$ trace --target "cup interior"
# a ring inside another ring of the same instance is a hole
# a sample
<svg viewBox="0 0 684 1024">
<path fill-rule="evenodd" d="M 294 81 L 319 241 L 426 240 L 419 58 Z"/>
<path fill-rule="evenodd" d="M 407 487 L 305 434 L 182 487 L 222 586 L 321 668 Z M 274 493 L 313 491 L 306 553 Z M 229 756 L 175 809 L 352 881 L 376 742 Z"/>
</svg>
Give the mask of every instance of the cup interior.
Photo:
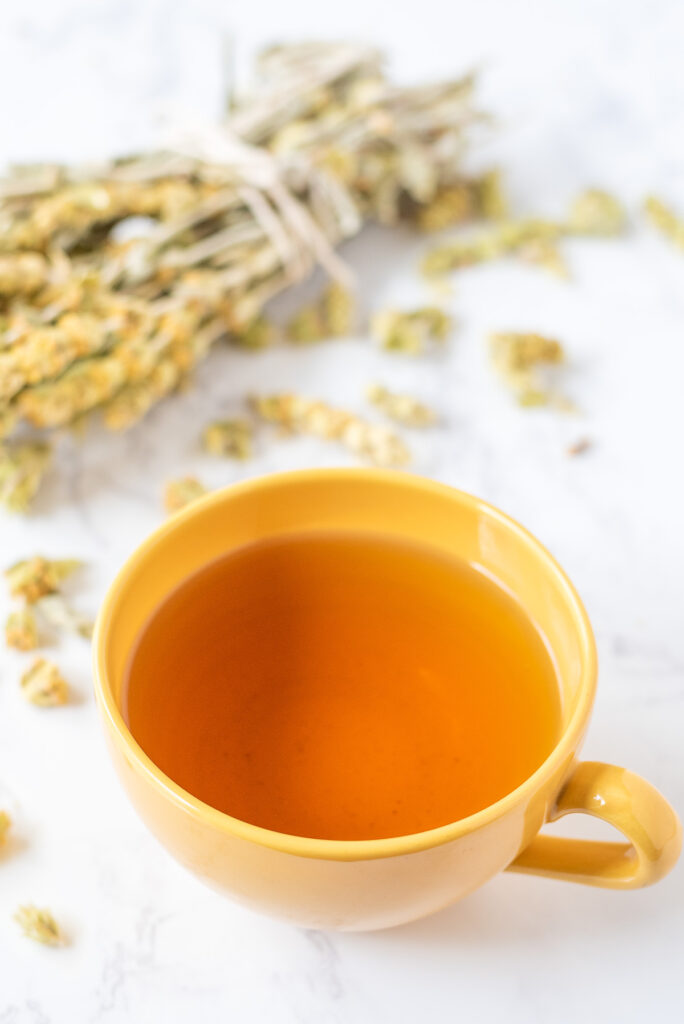
<svg viewBox="0 0 684 1024">
<path fill-rule="evenodd" d="M 592 633 L 584 609 L 568 578 L 538 541 L 507 516 L 478 499 L 439 484 L 404 474 L 363 470 L 322 470 L 266 477 L 211 494 L 166 522 L 129 559 L 110 590 L 98 628 L 100 683 L 105 699 L 114 702 L 120 718 L 122 690 L 128 658 L 142 625 L 166 595 L 185 578 L 210 561 L 239 546 L 265 538 L 306 530 L 354 529 L 384 537 L 409 538 L 471 562 L 487 572 L 516 596 L 545 638 L 556 666 L 561 695 L 562 735 L 580 714 L 585 719 L 592 703 L 595 680 L 595 657 Z"/>
</svg>

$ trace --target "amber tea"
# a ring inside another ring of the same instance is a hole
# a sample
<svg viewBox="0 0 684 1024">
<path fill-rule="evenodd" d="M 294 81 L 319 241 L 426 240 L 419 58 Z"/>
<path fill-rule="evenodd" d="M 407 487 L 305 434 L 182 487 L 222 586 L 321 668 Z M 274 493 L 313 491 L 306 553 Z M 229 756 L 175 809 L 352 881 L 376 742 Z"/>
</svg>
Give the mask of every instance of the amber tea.
<svg viewBox="0 0 684 1024">
<path fill-rule="evenodd" d="M 291 534 L 244 546 L 207 565 L 178 586 L 153 613 L 140 634 L 127 669 L 124 710 L 131 732 L 147 754 L 170 778 L 199 799 L 239 819 L 280 832 L 325 839 L 373 839 L 415 833 L 452 822 L 488 806 L 521 784 L 551 753 L 560 732 L 560 697 L 554 664 L 543 637 L 514 598 L 477 567 L 412 542 L 343 531 Z"/>
</svg>

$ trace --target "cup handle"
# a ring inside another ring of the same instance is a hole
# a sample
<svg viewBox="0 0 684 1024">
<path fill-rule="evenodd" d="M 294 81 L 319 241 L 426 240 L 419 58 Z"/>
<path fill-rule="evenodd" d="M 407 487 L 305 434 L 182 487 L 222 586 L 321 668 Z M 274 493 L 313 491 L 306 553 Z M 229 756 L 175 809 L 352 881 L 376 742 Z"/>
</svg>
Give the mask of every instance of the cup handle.
<svg viewBox="0 0 684 1024">
<path fill-rule="evenodd" d="M 622 768 L 598 762 L 584 762 L 577 765 L 564 785 L 548 817 L 550 822 L 572 812 L 584 812 L 606 821 L 621 831 L 630 842 L 625 843 L 579 840 L 552 836 L 538 835 L 507 868 L 512 871 L 534 874 L 606 888 L 631 889 L 649 885 L 661 879 L 674 865 L 681 849 L 682 829 L 675 811 L 655 787 L 638 776 Z"/>
</svg>

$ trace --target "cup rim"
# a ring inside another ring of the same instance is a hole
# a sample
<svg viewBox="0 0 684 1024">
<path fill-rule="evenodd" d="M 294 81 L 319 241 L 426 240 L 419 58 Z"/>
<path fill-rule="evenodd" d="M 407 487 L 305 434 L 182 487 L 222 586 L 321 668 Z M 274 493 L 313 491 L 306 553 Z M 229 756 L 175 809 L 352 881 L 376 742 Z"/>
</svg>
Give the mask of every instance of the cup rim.
<svg viewBox="0 0 684 1024">
<path fill-rule="evenodd" d="M 106 723 L 125 753 L 129 764 L 171 802 L 198 821 L 232 837 L 294 855 L 326 860 L 365 860 L 408 854 L 445 844 L 495 821 L 542 786 L 543 781 L 574 756 L 593 704 L 597 679 L 597 659 L 595 641 L 590 621 L 576 589 L 560 565 L 531 532 L 490 503 L 451 486 L 400 471 L 353 468 L 329 468 L 268 474 L 232 484 L 207 494 L 166 520 L 143 540 L 128 557 L 110 585 L 98 613 L 93 636 L 93 671 L 95 696 Z M 303 482 L 313 477 L 331 482 L 368 478 L 409 487 L 445 497 L 472 508 L 503 525 L 531 547 L 564 592 L 577 630 L 582 656 L 579 699 L 554 748 L 542 764 L 516 788 L 488 806 L 468 816 L 430 830 L 395 837 L 363 840 L 318 839 L 282 833 L 243 821 L 209 805 L 182 788 L 156 766 L 133 737 L 116 702 L 107 673 L 106 656 L 110 628 L 117 606 L 132 574 L 154 546 L 205 509 L 232 499 L 233 495 Z"/>
</svg>

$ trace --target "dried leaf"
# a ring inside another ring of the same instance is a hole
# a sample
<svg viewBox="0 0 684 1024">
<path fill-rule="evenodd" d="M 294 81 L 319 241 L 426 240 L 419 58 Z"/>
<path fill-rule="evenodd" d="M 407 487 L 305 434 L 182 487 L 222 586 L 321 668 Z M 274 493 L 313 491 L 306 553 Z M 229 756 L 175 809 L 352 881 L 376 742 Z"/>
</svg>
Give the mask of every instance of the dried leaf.
<svg viewBox="0 0 684 1024">
<path fill-rule="evenodd" d="M 64 939 L 52 914 L 46 909 L 39 909 L 32 905 L 25 905 L 19 907 L 14 916 L 15 920 L 20 926 L 27 937 L 42 944 L 50 946 L 58 946 L 64 944 Z"/>
<path fill-rule="evenodd" d="M 205 450 L 212 455 L 227 456 L 239 459 L 248 459 L 251 455 L 252 437 L 253 433 L 252 426 L 246 419 L 220 420 L 209 424 L 205 429 L 202 436 L 202 443 Z"/>
<path fill-rule="evenodd" d="M 178 480 L 170 481 L 166 484 L 164 495 L 164 505 L 165 509 L 169 514 L 178 511 L 207 493 L 207 489 L 195 477 L 186 477 Z"/>
<path fill-rule="evenodd" d="M 38 658 L 24 674 L 21 679 L 22 692 L 28 701 L 42 707 L 52 707 L 67 704 L 69 693 L 69 688 L 56 665 L 43 658 Z"/>
<path fill-rule="evenodd" d="M 10 647 L 24 651 L 34 650 L 38 645 L 38 634 L 36 618 L 31 608 L 27 607 L 10 613 L 7 620 L 5 630 L 6 643 Z"/>
<path fill-rule="evenodd" d="M 6 570 L 4 574 L 8 582 L 10 593 L 13 597 L 22 597 L 31 605 L 41 598 L 58 590 L 62 582 L 83 564 L 78 560 L 72 559 L 49 560 L 39 555 L 16 563 Z"/>
<path fill-rule="evenodd" d="M 437 420 L 435 411 L 410 395 L 393 393 L 381 385 L 374 384 L 369 386 L 366 392 L 368 400 L 383 412 L 388 417 L 403 425 L 415 427 L 424 427 L 434 425 Z"/>
</svg>

